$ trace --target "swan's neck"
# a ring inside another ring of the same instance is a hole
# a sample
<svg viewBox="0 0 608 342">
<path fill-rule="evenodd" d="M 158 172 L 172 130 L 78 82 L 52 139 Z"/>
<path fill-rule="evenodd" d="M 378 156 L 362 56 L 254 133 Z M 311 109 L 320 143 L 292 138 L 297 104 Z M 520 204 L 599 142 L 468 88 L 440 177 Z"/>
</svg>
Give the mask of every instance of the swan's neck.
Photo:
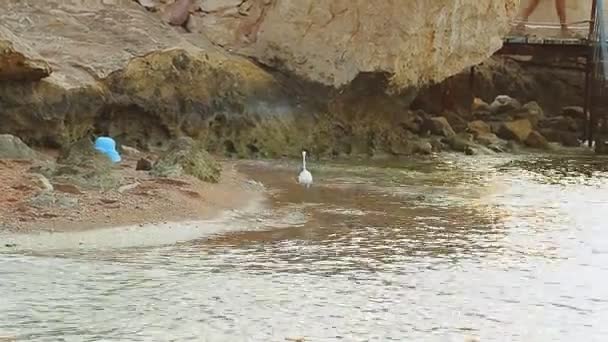
<svg viewBox="0 0 608 342">
<path fill-rule="evenodd" d="M 303 169 L 305 170 L 306 168 L 306 156 L 304 153 L 302 156 Z"/>
</svg>

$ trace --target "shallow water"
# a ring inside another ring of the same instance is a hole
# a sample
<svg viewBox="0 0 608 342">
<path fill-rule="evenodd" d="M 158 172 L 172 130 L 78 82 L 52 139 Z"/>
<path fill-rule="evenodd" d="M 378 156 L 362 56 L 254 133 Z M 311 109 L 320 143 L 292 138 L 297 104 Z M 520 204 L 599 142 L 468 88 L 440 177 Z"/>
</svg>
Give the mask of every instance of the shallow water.
<svg viewBox="0 0 608 342">
<path fill-rule="evenodd" d="M 98 249 L 96 245 L 26 244 L 0 250 L 0 335 L 12 335 L 23 341 L 278 341 L 302 337 L 309 341 L 462 341 L 470 336 L 485 341 L 608 341 L 608 160 L 555 157 L 522 157 L 517 160 L 449 156 L 427 161 L 311 164 L 316 186 L 307 191 L 294 184 L 297 164 L 248 162 L 241 169 L 266 186 L 271 194 L 270 209 L 249 217 L 235 218 L 221 234 L 163 245 Z"/>
</svg>

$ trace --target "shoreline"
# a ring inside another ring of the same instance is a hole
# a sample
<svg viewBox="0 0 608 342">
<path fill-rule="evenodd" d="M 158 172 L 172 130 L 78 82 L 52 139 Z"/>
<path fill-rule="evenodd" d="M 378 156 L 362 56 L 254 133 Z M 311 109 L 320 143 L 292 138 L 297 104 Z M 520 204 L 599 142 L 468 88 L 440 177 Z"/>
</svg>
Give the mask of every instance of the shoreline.
<svg viewBox="0 0 608 342">
<path fill-rule="evenodd" d="M 62 208 L 55 205 L 47 208 L 34 207 L 29 204 L 28 198 L 45 191 L 35 188 L 35 180 L 27 170 L 36 162 L 0 159 L 0 176 L 4 181 L 0 186 L 0 248 L 10 243 L 1 240 L 1 236 L 30 234 L 57 233 L 77 233 L 102 230 L 125 230 L 143 228 L 150 231 L 156 227 L 164 227 L 201 225 L 224 219 L 231 213 L 239 212 L 252 213 L 263 208 L 262 203 L 268 199 L 264 186 L 252 180 L 243 172 L 237 170 L 238 164 L 245 165 L 247 161 L 223 159 L 217 159 L 222 167 L 222 175 L 218 183 L 206 183 L 189 176 L 174 178 L 165 178 L 150 176 L 147 172 L 135 171 L 135 164 L 140 156 L 127 156 L 116 168 L 128 181 L 127 190 L 95 191 L 77 189 L 79 193 L 70 193 L 70 187 L 60 190 L 54 189 L 53 193 L 79 200 L 75 206 Z M 559 151 L 546 152 L 542 154 L 569 156 L 564 152 L 584 151 L 579 148 L 565 148 Z M 508 153 L 499 155 L 521 156 L 535 154 L 532 150 L 526 153 Z M 7 170 L 17 175 L 13 178 L 7 177 Z M 448 152 L 448 154 L 461 156 L 460 152 Z M 445 152 L 434 156 L 440 158 L 445 157 Z M 379 158 L 362 158 L 368 161 Z M 43 153 L 49 155 L 48 150 Z"/>
<path fill-rule="evenodd" d="M 253 198 L 243 207 L 223 210 L 216 212 L 214 216 L 206 219 L 173 221 L 158 223 L 153 222 L 135 225 L 97 227 L 85 230 L 44 231 L 15 232 L 0 231 L 0 251 L 22 252 L 27 251 L 41 253 L 57 250 L 105 250 L 123 248 L 159 246 L 169 245 L 207 238 L 212 236 L 225 234 L 242 230 L 240 225 L 249 223 L 255 218 L 254 214 L 260 210 L 265 197 L 260 194 L 258 198 Z"/>
</svg>

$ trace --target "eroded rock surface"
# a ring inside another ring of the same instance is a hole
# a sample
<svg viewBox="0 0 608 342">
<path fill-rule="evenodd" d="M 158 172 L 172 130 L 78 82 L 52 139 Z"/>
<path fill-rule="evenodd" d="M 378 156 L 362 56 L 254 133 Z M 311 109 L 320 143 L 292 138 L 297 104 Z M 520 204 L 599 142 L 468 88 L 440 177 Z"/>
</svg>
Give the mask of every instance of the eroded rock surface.
<svg viewBox="0 0 608 342">
<path fill-rule="evenodd" d="M 0 133 L 9 132 L 22 137 L 29 143 L 66 146 L 96 130 L 115 131 L 125 126 L 135 127 L 133 140 L 149 140 L 153 142 L 170 137 L 175 127 L 185 122 L 202 121 L 229 105 L 239 108 L 242 114 L 245 99 L 251 97 L 264 101 L 260 94 L 277 88 L 271 75 L 244 58 L 230 55 L 214 47 L 203 36 L 186 38 L 161 20 L 156 14 L 149 12 L 133 0 L 94 0 L 85 2 L 56 0 L 34 1 L 7 0 L 0 4 L 0 46 L 10 46 L 10 56 L 23 56 L 22 70 L 0 68 Z M 0 55 L 0 66 L 10 64 L 12 59 L 5 53 Z M 21 82 L 1 81 L 8 78 L 26 80 Z M 191 126 L 194 131 L 203 124 Z"/>
<path fill-rule="evenodd" d="M 221 173 L 221 167 L 207 152 L 202 144 L 195 142 L 192 138 L 183 137 L 174 141 L 168 151 L 162 155 L 152 168 L 151 173 L 156 176 L 163 177 L 178 177 L 186 175 L 190 175 L 206 182 L 218 183 Z"/>
<path fill-rule="evenodd" d="M 393 1 L 387 0 L 336 0 L 332 1 L 314 0 L 256 0 L 238 1 L 202 0 L 203 8 L 209 11 L 201 21 L 202 30 L 216 43 L 256 58 L 264 64 L 285 69 L 308 79 L 330 85 L 339 86 L 347 84 L 361 72 L 387 72 L 395 75 L 393 82 L 401 87 L 418 86 L 431 81 L 439 81 L 460 71 L 468 66 L 482 62 L 501 46 L 503 34 L 507 32 L 508 21 L 515 13 L 519 0 L 484 0 L 480 1 L 424 0 Z"/>
<path fill-rule="evenodd" d="M 443 116 L 431 133 L 448 137 L 463 131 L 471 119 L 452 112 L 432 111 L 428 114 L 412 110 L 411 105 L 420 86 L 432 81 L 438 81 L 486 58 L 500 46 L 500 39 L 515 8 L 515 0 L 493 1 L 411 0 L 404 4 L 389 1 L 247 0 L 202 0 L 189 3 L 188 27 L 196 28 L 189 34 L 164 22 L 163 14 L 173 1 L 93 0 L 6 0 L 0 4 L 0 46 L 6 46 L 0 62 L 12 66 L 0 69 L 0 133 L 7 132 L 20 136 L 28 143 L 66 147 L 84 137 L 102 134 L 144 150 L 165 149 L 169 140 L 186 135 L 204 143 L 211 152 L 230 155 L 271 157 L 297 155 L 303 147 L 318 155 L 335 155 L 390 153 L 397 155 L 438 151 L 441 145 L 435 137 L 418 137 L 428 131 L 425 123 Z M 19 56 L 20 62 L 11 62 L 10 56 Z M 395 85 L 402 89 L 390 95 Z"/>
</svg>

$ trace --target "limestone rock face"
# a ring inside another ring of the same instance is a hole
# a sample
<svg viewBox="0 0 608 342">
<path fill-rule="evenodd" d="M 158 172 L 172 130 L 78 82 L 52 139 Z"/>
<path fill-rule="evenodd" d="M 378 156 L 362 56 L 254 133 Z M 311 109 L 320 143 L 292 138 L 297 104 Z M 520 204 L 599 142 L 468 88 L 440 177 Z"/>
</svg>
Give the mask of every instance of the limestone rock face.
<svg viewBox="0 0 608 342">
<path fill-rule="evenodd" d="M 428 144 L 420 148 L 412 143 L 413 133 L 423 120 L 409 110 L 417 87 L 430 81 L 438 81 L 486 58 L 499 47 L 509 19 L 516 7 L 516 0 L 409 0 L 402 2 L 383 0 L 368 1 L 272 0 L 197 0 L 189 10 L 188 33 L 162 21 L 163 11 L 173 0 L 146 1 L 118 0 L 2 0 L 0 4 L 0 131 L 21 137 L 25 143 L 66 147 L 83 138 L 101 134 L 115 137 L 118 144 L 126 143 L 139 148 L 162 148 L 169 139 L 185 135 L 204 142 L 211 152 L 242 156 L 270 156 L 297 155 L 304 145 L 317 154 L 333 155 L 397 151 L 428 150 Z M 393 97 L 385 90 L 395 87 L 411 88 Z M 263 68 L 252 59 L 272 68 Z M 332 86 L 347 85 L 338 90 Z"/>
<path fill-rule="evenodd" d="M 439 81 L 460 71 L 468 66 L 480 63 L 501 47 L 503 35 L 507 32 L 509 19 L 515 15 L 519 0 L 406 0 L 402 1 L 380 0 L 250 0 L 244 1 L 222 0 L 203 0 L 203 7 L 219 9 L 203 17 L 202 30 L 215 42 L 255 58 L 267 65 L 286 69 L 308 79 L 330 85 L 339 86 L 349 83 L 361 72 L 386 72 L 394 75 L 394 84 L 403 87 L 417 86 L 432 81 Z"/>
<path fill-rule="evenodd" d="M 39 80 L 51 74 L 51 67 L 36 53 L 26 46 L 20 44 L 16 36 L 6 29 L 0 26 L 0 81 L 34 81 Z"/>
<path fill-rule="evenodd" d="M 201 122 L 217 111 L 223 111 L 227 101 L 242 112 L 244 99 L 255 97 L 260 102 L 273 88 L 272 77 L 247 59 L 230 55 L 215 47 L 203 36 L 183 35 L 162 21 L 158 14 L 150 13 L 133 0 L 101 0 L 71 1 L 59 0 L 37 1 L 6 0 L 0 3 L 0 123 L 0 133 L 16 134 L 30 142 L 67 146 L 95 130 L 121 134 L 121 128 L 126 126 L 148 130 L 135 138 L 144 139 L 155 136 L 159 139 L 167 139 L 175 127 L 193 122 Z M 189 126 L 196 130 L 203 125 Z"/>
</svg>

